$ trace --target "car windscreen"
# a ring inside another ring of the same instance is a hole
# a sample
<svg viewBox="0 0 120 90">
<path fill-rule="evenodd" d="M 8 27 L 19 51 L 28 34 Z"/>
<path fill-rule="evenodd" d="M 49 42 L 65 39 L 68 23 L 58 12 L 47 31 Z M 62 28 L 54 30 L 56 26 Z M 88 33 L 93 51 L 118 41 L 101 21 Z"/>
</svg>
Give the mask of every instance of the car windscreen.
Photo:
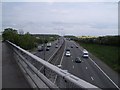
<svg viewBox="0 0 120 90">
<path fill-rule="evenodd" d="M 88 53 L 84 53 L 84 55 L 88 55 Z"/>
</svg>

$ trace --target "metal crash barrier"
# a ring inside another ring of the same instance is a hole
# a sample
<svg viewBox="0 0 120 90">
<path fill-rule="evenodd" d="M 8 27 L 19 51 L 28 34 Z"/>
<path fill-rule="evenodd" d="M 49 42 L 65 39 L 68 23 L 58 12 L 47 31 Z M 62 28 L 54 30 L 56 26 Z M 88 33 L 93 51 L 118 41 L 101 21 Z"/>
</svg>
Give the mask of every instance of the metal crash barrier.
<svg viewBox="0 0 120 90">
<path fill-rule="evenodd" d="M 79 88 L 84 90 L 92 88 L 90 89 L 94 89 L 93 88 L 100 90 L 101 89 L 97 87 L 77 77 L 67 72 L 66 71 L 59 68 L 40 58 L 23 49 L 18 46 L 14 44 L 9 41 L 7 41 L 11 46 L 14 51 L 14 56 L 18 64 L 24 73 L 24 74 L 32 87 L 33 88 L 38 88 L 36 89 L 43 88 L 49 88 L 46 90 L 51 89 L 49 90 L 53 89 L 70 88 Z M 41 72 L 41 70 L 38 70 L 42 67 L 40 66 L 44 66 L 44 68 Z M 57 79 L 55 78 L 56 76 L 57 74 Z"/>
</svg>

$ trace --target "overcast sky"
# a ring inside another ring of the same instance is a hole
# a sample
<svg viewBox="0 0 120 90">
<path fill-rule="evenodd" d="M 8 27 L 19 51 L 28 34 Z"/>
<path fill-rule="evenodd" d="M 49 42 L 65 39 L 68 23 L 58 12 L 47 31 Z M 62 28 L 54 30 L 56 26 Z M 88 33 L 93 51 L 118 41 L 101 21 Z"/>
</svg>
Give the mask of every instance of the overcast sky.
<svg viewBox="0 0 120 90">
<path fill-rule="evenodd" d="M 50 33 L 50 34 L 54 33 L 59 34 L 57 33 L 64 35 L 64 34 L 71 35 L 75 35 L 79 36 L 84 35 L 96 36 L 107 35 L 117 35 L 118 33 L 118 3 L 116 2 L 3 2 L 2 5 L 2 29 L 9 27 L 15 28 L 18 30 L 23 30 L 24 32 L 37 33 Z"/>
</svg>

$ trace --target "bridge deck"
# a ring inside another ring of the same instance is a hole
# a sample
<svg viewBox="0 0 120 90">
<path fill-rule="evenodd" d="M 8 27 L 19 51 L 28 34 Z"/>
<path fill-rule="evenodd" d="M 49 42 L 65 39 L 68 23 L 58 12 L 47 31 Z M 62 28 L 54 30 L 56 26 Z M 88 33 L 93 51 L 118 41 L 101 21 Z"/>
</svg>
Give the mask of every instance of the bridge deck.
<svg viewBox="0 0 120 90">
<path fill-rule="evenodd" d="M 30 87 L 24 76 L 21 71 L 19 67 L 15 61 L 16 60 L 12 57 L 13 55 L 11 54 L 13 54 L 11 49 L 10 49 L 8 45 L 5 44 L 7 43 L 2 43 L 2 88 L 30 88 Z"/>
</svg>

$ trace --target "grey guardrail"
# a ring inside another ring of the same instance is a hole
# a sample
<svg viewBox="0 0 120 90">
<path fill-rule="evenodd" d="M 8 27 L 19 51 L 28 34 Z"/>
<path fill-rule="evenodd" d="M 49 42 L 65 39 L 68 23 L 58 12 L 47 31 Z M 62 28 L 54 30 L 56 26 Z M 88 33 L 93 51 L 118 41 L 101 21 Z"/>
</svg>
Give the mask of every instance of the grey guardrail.
<svg viewBox="0 0 120 90">
<path fill-rule="evenodd" d="M 32 58 L 43 65 L 44 66 L 54 72 L 59 76 L 60 76 L 66 80 L 73 83 L 78 87 L 84 89 L 90 88 L 94 88 L 98 90 L 100 90 L 100 88 L 98 88 L 98 87 L 87 82 L 69 73 L 57 67 L 42 59 L 34 55 L 27 51 L 12 43 L 8 41 L 7 42 L 11 45 L 13 45 L 11 46 L 17 50 L 19 50 L 19 51 L 24 53 Z M 49 87 L 58 88 L 54 85 L 52 85 L 54 84 L 49 81 L 51 84 L 47 83 L 48 80 L 43 78 L 46 78 L 45 77 L 41 77 L 41 75 L 37 72 L 39 72 L 34 66 L 29 63 L 25 61 L 25 63 L 27 63 L 32 70 L 33 70 L 35 74 L 42 78 L 45 80 L 44 81 Z M 52 86 L 49 86 L 50 85 Z"/>
</svg>

